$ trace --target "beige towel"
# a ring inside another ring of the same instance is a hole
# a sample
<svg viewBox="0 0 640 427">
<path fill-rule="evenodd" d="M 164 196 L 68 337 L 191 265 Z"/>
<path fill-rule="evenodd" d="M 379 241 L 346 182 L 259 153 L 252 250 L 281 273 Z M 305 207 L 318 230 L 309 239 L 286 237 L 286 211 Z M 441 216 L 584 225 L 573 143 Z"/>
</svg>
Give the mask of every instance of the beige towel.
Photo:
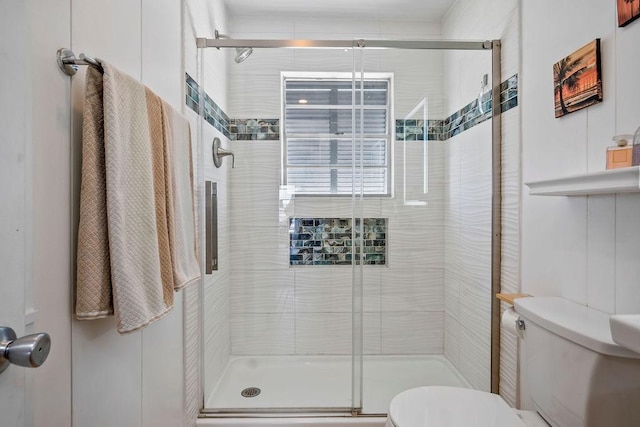
<svg viewBox="0 0 640 427">
<path fill-rule="evenodd" d="M 197 253 L 193 185 L 193 171 L 191 137 L 189 124 L 188 120 L 164 101 L 162 106 L 166 137 L 165 155 L 167 175 L 167 211 L 174 286 L 176 290 L 196 282 L 200 277 L 200 271 Z"/>
<path fill-rule="evenodd" d="M 167 145 L 162 100 L 133 78 L 103 62 L 104 77 L 91 68 L 88 71 L 85 117 L 83 124 L 83 158 L 80 225 L 78 248 L 78 273 L 76 314 L 79 319 L 90 319 L 103 317 L 114 311 L 118 332 L 123 333 L 133 332 L 164 316 L 172 308 L 174 287 L 168 223 L 168 178 L 165 149 Z M 102 134 L 102 112 L 104 117 Z"/>
<path fill-rule="evenodd" d="M 78 231 L 76 313 L 77 319 L 93 319 L 102 318 L 113 313 L 106 205 L 106 176 L 104 155 L 103 96 L 102 73 L 90 66 L 87 70 L 83 123 L 83 135 L 79 230 Z"/>
<path fill-rule="evenodd" d="M 104 62 L 104 117 L 108 228 L 114 308 L 118 331 L 122 333 L 135 331 L 164 316 L 172 307 L 172 296 L 167 296 L 167 289 L 172 289 L 173 283 L 163 282 L 169 279 L 170 260 L 166 222 L 166 199 L 158 194 L 164 194 L 165 185 L 162 128 L 161 106 L 159 99 L 154 105 L 153 96 L 141 83 Z M 150 128 L 161 130 L 152 134 Z"/>
</svg>

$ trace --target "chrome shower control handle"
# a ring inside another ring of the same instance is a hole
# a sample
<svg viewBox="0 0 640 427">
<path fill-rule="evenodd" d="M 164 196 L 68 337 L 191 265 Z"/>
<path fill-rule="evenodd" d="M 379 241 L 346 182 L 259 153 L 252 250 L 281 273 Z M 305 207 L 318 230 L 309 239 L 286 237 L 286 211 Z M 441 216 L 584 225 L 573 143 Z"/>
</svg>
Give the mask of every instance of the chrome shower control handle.
<svg viewBox="0 0 640 427">
<path fill-rule="evenodd" d="M 213 159 L 214 165 L 218 168 L 220 168 L 222 164 L 222 159 L 227 156 L 232 156 L 232 168 L 235 168 L 235 157 L 233 152 L 222 148 L 220 139 L 216 136 L 213 141 Z"/>
<path fill-rule="evenodd" d="M 51 342 L 50 336 L 45 333 L 38 333 L 25 336 L 18 339 L 13 329 L 6 327 L 0 327 L 0 372 L 4 371 L 10 364 L 33 368 L 41 366 L 47 358 L 50 350 Z"/>
</svg>

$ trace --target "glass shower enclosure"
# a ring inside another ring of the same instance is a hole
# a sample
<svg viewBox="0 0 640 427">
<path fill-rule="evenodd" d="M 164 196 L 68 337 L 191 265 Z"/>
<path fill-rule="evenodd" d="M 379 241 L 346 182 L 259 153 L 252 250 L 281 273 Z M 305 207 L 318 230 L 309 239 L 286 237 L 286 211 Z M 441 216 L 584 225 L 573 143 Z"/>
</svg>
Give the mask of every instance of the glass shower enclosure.
<svg viewBox="0 0 640 427">
<path fill-rule="evenodd" d="M 198 76 L 191 77 L 200 116 L 198 184 L 216 183 L 218 267 L 202 280 L 204 413 L 211 416 L 233 413 L 268 413 L 385 414 L 392 396 L 405 389 L 422 385 L 448 385 L 492 389 L 492 292 L 496 290 L 493 232 L 495 192 L 495 111 L 476 108 L 479 103 L 490 105 L 491 94 L 462 104 L 447 95 L 446 63 L 459 61 L 456 51 L 491 70 L 498 43 L 482 42 L 333 40 L 329 41 L 198 39 Z M 225 159 L 219 169 L 212 161 L 215 137 L 221 139 L 221 148 L 234 153 L 235 167 Z M 240 64 L 233 61 L 237 49 L 252 48 L 254 52 Z M 471 356 L 461 354 L 469 344 Z"/>
</svg>

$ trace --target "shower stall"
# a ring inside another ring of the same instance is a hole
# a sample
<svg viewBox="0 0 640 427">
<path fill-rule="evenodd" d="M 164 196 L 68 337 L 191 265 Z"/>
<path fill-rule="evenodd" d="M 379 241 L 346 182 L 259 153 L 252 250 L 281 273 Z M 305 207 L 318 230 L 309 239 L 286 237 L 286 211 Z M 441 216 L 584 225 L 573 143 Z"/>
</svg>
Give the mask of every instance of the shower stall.
<svg viewBox="0 0 640 427">
<path fill-rule="evenodd" d="M 498 326 L 492 294 L 499 290 L 500 102 L 493 108 L 492 100 L 500 99 L 500 41 L 352 40 L 308 40 L 232 38 L 216 32 L 217 38 L 198 39 L 197 71 L 187 75 L 187 105 L 200 115 L 197 176 L 199 200 L 212 199 L 215 215 L 200 213 L 218 252 L 215 262 L 204 249 L 212 241 L 202 242 L 202 259 L 213 270 L 202 279 L 202 339 L 204 415 L 295 413 L 384 415 L 393 396 L 405 389 L 425 385 L 446 385 L 496 391 Z M 466 98 L 456 77 L 473 69 L 479 84 L 487 73 L 492 87 Z M 214 138 L 235 156 L 213 165 Z M 205 181 L 215 183 L 216 193 L 205 192 Z"/>
</svg>

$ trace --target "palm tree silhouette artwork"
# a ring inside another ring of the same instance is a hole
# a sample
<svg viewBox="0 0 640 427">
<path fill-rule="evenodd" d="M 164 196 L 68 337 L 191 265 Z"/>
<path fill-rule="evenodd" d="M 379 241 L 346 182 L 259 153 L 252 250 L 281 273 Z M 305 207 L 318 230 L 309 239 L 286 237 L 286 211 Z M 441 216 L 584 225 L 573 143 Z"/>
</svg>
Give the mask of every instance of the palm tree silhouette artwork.
<svg viewBox="0 0 640 427">
<path fill-rule="evenodd" d="M 632 17 L 633 15 L 633 2 L 634 4 L 635 0 L 623 0 L 629 7 L 629 12 Z"/>
<path fill-rule="evenodd" d="M 576 69 L 582 63 L 581 59 L 572 60 L 570 55 L 554 64 L 554 76 L 555 90 L 559 97 L 560 108 L 563 116 L 569 113 L 564 101 L 564 88 L 566 87 L 569 91 L 573 91 L 577 89 L 580 76 L 586 68 Z"/>
<path fill-rule="evenodd" d="M 618 26 L 625 26 L 640 16 L 640 0 L 618 0 Z"/>
</svg>

